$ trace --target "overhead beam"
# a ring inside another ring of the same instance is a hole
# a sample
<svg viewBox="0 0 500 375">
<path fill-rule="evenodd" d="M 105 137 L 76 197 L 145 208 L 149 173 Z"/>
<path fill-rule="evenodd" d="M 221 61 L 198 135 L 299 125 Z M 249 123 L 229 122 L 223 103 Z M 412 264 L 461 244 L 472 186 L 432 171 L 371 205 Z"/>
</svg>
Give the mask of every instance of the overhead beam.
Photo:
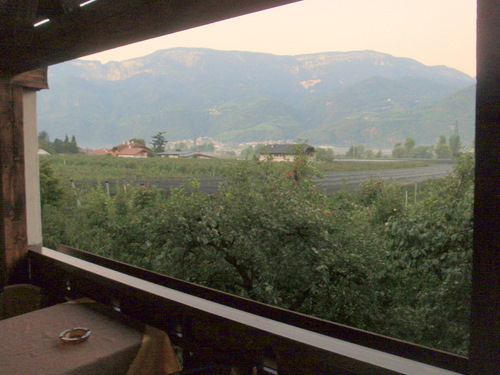
<svg viewBox="0 0 500 375">
<path fill-rule="evenodd" d="M 120 0 L 110 1 L 98 0 L 78 10 L 58 16 L 47 23 L 32 29 L 28 36 L 20 43 L 18 39 L 6 38 L 0 41 L 2 56 L 0 63 L 0 74 L 7 76 L 77 58 L 132 43 L 254 12 L 294 2 L 299 0 L 159 0 Z"/>
<path fill-rule="evenodd" d="M 36 16 L 38 0 L 25 0 L 21 1 L 15 0 L 0 0 L 0 29 L 4 33 L 9 30 L 13 33 L 17 33 L 23 28 L 32 26 Z"/>
</svg>

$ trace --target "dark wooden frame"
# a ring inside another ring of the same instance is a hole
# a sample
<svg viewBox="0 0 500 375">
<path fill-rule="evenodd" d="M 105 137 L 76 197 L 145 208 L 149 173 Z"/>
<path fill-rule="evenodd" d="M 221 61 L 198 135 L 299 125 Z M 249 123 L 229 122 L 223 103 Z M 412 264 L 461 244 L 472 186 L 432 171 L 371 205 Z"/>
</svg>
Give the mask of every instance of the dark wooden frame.
<svg viewBox="0 0 500 375">
<path fill-rule="evenodd" d="M 55 16 L 52 22 L 39 28 L 32 28 L 38 1 L 0 0 L 0 5 L 13 6 L 0 8 L 0 44 L 3 54 L 0 65 L 0 284 L 5 284 L 27 252 L 24 185 L 24 168 L 21 95 L 24 83 L 11 81 L 16 74 L 133 42 L 277 5 L 293 2 L 293 0 L 190 0 L 180 1 L 116 0 L 111 8 L 104 9 L 110 2 L 98 2 L 83 11 L 64 12 Z M 500 58 L 499 54 L 500 36 L 500 2 L 496 0 L 478 0 L 477 58 L 478 62 L 476 110 L 476 181 L 474 223 L 473 285 L 470 357 L 470 374 L 500 374 L 500 305 L 499 255 L 500 251 L 499 206 L 499 186 L 500 100 Z M 178 13 L 171 18 L 161 18 L 182 2 Z M 139 18 L 135 13 L 138 9 L 145 12 Z"/>
<path fill-rule="evenodd" d="M 476 159 L 475 180 L 473 265 L 472 282 L 471 340 L 469 356 L 471 361 L 471 374 L 500 374 L 500 1 L 492 0 L 479 0 L 478 5 L 477 40 L 477 80 L 476 103 L 476 128 L 475 149 Z"/>
</svg>

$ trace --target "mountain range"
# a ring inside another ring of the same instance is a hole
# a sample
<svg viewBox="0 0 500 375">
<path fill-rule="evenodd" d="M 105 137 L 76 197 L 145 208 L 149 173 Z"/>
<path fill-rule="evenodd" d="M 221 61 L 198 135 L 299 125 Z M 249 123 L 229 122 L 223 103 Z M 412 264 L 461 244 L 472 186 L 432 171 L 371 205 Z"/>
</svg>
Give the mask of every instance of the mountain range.
<svg viewBox="0 0 500 375">
<path fill-rule="evenodd" d="M 355 143 L 378 148 L 389 147 L 411 135 L 420 144 L 433 144 L 440 135 L 450 136 L 457 127 L 464 144 L 473 140 L 475 80 L 462 72 L 443 66 L 427 66 L 414 60 L 372 51 L 332 52 L 292 56 L 282 56 L 260 53 L 184 48 L 157 51 L 141 58 L 103 64 L 96 61 L 76 60 L 49 67 L 49 82 L 51 89 L 39 92 L 38 129 L 48 131 L 51 137 L 63 138 L 66 134 L 75 135 L 79 144 L 88 147 L 110 146 L 132 138 L 143 138 L 149 141 L 154 134 L 163 130 L 168 140 L 190 139 L 197 137 L 210 137 L 227 142 L 264 141 L 292 139 L 306 139 L 313 144 L 347 146 Z"/>
</svg>

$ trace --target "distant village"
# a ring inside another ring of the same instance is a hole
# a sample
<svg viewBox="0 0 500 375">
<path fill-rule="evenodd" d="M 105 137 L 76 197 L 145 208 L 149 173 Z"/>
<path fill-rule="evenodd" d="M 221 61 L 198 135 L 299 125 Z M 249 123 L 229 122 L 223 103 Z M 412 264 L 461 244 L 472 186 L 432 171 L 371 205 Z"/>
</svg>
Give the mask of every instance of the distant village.
<svg viewBox="0 0 500 375">
<path fill-rule="evenodd" d="M 188 139 L 184 141 L 177 142 L 174 150 L 168 150 L 156 152 L 154 156 L 179 159 L 183 158 L 206 159 L 221 157 L 232 157 L 237 156 L 236 150 L 222 151 L 220 145 L 218 149 L 213 142 L 208 143 L 202 143 L 198 149 L 194 143 Z M 270 156 L 276 161 L 293 161 L 297 152 L 297 144 L 290 143 L 284 144 L 260 144 L 256 143 L 249 144 L 245 143 L 240 145 L 240 155 L 244 155 L 246 149 L 250 154 L 250 149 L 262 159 Z M 87 152 L 88 155 L 110 155 L 118 157 L 131 158 L 146 158 L 151 156 L 151 149 L 145 146 L 143 142 L 130 140 L 111 148 L 103 148 Z M 304 152 L 308 155 L 313 156 L 315 150 L 313 146 L 305 145 Z M 186 148 L 186 145 L 190 150 L 182 150 L 181 147 Z M 182 146 L 178 147 L 180 142 Z"/>
<path fill-rule="evenodd" d="M 78 146 L 74 134 L 70 139 L 67 134 L 64 140 L 56 138 L 51 142 L 47 131 L 41 131 L 38 136 L 39 146 L 39 154 L 73 154 L 77 153 L 98 156 L 111 156 L 123 158 L 142 158 L 155 157 L 185 159 L 240 158 L 257 157 L 262 160 L 271 157 L 275 161 L 293 161 L 300 150 L 318 161 L 329 162 L 338 157 L 352 159 L 362 160 L 380 159 L 389 157 L 401 159 L 407 158 L 416 159 L 450 159 L 459 155 L 462 150 L 461 140 L 457 132 L 447 138 L 441 135 L 435 145 L 417 145 L 413 137 L 409 137 L 403 142 L 396 143 L 393 149 L 375 150 L 368 149 L 361 145 L 353 144 L 349 147 L 333 147 L 328 145 L 322 146 L 314 146 L 301 142 L 295 142 L 291 140 L 281 141 L 255 142 L 226 143 L 207 137 L 201 137 L 194 139 L 187 139 L 169 142 L 164 137 L 164 132 L 159 132 L 152 136 L 149 146 L 144 139 L 133 138 L 111 147 L 95 149 L 84 149 Z"/>
<path fill-rule="evenodd" d="M 207 137 L 181 140 L 169 143 L 158 133 L 155 137 L 160 136 L 160 141 L 154 139 L 149 148 L 143 139 L 133 138 L 111 147 L 95 149 L 84 149 L 77 146 L 75 136 L 71 136 L 71 142 L 67 135 L 64 141 L 57 138 L 51 142 L 46 132 L 40 132 L 39 137 L 39 155 L 70 153 L 81 153 L 96 156 L 111 156 L 123 158 L 136 158 L 159 157 L 181 159 L 205 159 L 231 157 L 246 157 L 256 155 L 263 160 L 270 156 L 276 161 L 293 161 L 297 152 L 298 144 L 290 140 L 279 142 L 245 142 L 229 145 Z M 310 145 L 301 145 L 307 155 L 314 156 L 315 148 Z"/>
</svg>

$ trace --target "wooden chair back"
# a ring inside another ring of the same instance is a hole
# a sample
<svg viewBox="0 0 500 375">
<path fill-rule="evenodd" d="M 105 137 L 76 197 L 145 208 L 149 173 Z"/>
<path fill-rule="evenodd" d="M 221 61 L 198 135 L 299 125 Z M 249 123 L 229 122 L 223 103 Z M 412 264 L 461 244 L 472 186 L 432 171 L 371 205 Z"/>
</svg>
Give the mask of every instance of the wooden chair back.
<svg viewBox="0 0 500 375">
<path fill-rule="evenodd" d="M 5 319 L 39 309 L 42 307 L 43 295 L 40 287 L 29 284 L 16 284 L 14 285 L 10 285 L 5 287 L 2 293 L 0 293 L 0 315 L 1 319 Z"/>
</svg>

